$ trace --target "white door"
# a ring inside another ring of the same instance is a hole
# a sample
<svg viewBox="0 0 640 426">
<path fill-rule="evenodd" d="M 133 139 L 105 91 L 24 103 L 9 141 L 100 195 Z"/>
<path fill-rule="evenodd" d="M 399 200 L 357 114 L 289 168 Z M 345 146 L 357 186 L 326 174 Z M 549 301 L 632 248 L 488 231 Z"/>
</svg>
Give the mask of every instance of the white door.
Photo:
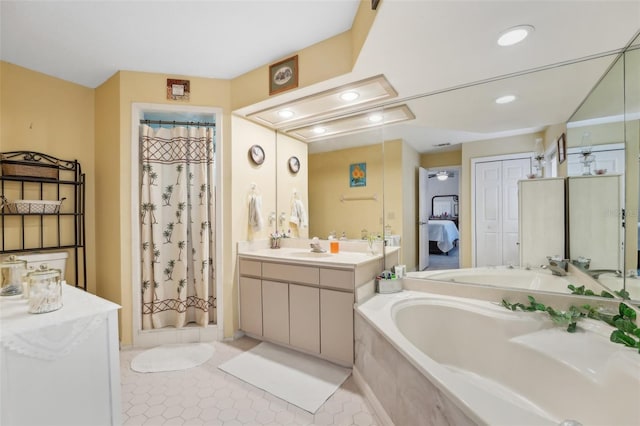
<svg viewBox="0 0 640 426">
<path fill-rule="evenodd" d="M 429 266 L 429 248 L 428 225 L 428 219 L 429 215 L 428 210 L 427 187 L 428 179 L 428 173 L 425 168 L 419 167 L 419 194 L 418 198 L 419 210 L 418 224 L 419 244 L 419 251 L 418 255 L 419 259 L 419 270 L 421 271 L 425 269 Z"/>
<path fill-rule="evenodd" d="M 502 160 L 476 163 L 475 172 L 475 218 L 476 246 L 475 250 L 476 258 L 475 266 L 519 265 L 518 232 L 518 180 L 524 178 L 531 169 L 531 161 L 528 157 L 520 159 Z"/>
<path fill-rule="evenodd" d="M 513 160 L 503 161 L 503 196 L 502 201 L 504 215 L 503 213 L 502 232 L 503 230 L 502 242 L 503 246 L 502 251 L 503 254 L 502 265 L 519 265 L 519 247 L 518 243 L 519 239 L 518 212 L 518 180 L 525 179 L 531 168 L 531 160 L 527 158 Z"/>
<path fill-rule="evenodd" d="M 501 203 L 502 181 L 502 166 L 501 161 L 476 163 L 475 173 L 476 221 L 475 227 L 476 237 L 476 266 L 502 265 L 502 207 Z"/>
</svg>

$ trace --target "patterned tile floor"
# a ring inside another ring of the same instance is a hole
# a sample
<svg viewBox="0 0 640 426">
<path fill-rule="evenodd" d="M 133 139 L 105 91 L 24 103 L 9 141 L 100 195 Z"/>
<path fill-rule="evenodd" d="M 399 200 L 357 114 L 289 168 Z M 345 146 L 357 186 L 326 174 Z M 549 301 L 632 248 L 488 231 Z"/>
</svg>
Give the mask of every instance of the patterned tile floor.
<svg viewBox="0 0 640 426">
<path fill-rule="evenodd" d="M 314 415 L 236 378 L 218 369 L 218 365 L 256 345 L 259 341 L 246 337 L 230 342 L 214 342 L 215 352 L 211 360 L 197 367 L 180 371 L 153 373 L 139 373 L 130 369 L 130 361 L 143 350 L 124 350 L 120 351 L 123 420 L 124 425 L 312 425 L 376 425 L 380 423 L 351 376 L 343 384 Z"/>
</svg>

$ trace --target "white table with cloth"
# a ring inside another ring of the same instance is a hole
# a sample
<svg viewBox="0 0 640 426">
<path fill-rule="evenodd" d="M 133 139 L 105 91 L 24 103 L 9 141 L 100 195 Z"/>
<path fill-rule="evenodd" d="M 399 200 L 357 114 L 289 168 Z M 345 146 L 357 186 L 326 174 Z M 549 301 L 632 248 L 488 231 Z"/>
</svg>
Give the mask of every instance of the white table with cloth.
<svg viewBox="0 0 640 426">
<path fill-rule="evenodd" d="M 436 241 L 438 249 L 445 253 L 451 250 L 455 245 L 455 241 L 459 239 L 459 233 L 457 227 L 453 221 L 445 220 L 428 220 L 428 233 L 430 241 Z"/>
<path fill-rule="evenodd" d="M 28 301 L 20 296 L 0 296 L 0 371 L 1 381 L 0 398 L 1 402 L 0 425 L 121 425 L 121 399 L 117 310 L 119 306 L 77 288 L 62 284 L 62 308 L 56 311 L 39 314 L 28 314 Z"/>
</svg>

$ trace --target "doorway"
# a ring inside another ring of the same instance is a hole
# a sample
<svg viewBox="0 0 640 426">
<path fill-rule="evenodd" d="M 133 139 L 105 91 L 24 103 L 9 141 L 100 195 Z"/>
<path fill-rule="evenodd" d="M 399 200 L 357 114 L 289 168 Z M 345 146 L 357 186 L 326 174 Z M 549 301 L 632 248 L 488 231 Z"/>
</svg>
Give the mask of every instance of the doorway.
<svg viewBox="0 0 640 426">
<path fill-rule="evenodd" d="M 131 229 L 132 259 L 131 284 L 133 296 L 133 347 L 145 347 L 168 343 L 222 340 L 223 332 L 221 301 L 223 296 L 222 290 L 221 261 L 221 203 L 216 200 L 221 192 L 220 148 L 216 150 L 220 129 L 214 132 L 211 142 L 212 154 L 209 161 L 200 161 L 199 168 L 211 174 L 206 185 L 208 197 L 198 198 L 198 193 L 191 193 L 204 185 L 185 190 L 186 197 L 194 196 L 191 201 L 187 200 L 184 205 L 192 204 L 197 207 L 211 212 L 211 220 L 207 222 L 207 233 L 200 233 L 193 230 L 187 231 L 187 235 L 193 235 L 192 241 L 206 240 L 203 235 L 210 234 L 216 237 L 212 239 L 205 267 L 196 270 L 202 274 L 203 269 L 210 275 L 209 294 L 199 293 L 196 298 L 188 284 L 194 281 L 196 268 L 187 268 L 187 278 L 180 280 L 173 276 L 178 268 L 170 268 L 159 272 L 161 278 L 152 281 L 161 281 L 157 285 L 170 285 L 175 281 L 178 302 L 170 300 L 164 304 L 177 312 L 177 316 L 186 316 L 181 324 L 147 329 L 143 317 L 149 314 L 147 307 L 153 303 L 152 313 L 159 312 L 164 315 L 163 309 L 156 309 L 155 298 L 151 301 L 144 299 L 145 287 L 142 273 L 148 268 L 149 259 L 143 258 L 142 228 L 140 222 L 143 213 L 141 206 L 144 185 L 140 185 L 145 175 L 145 162 L 141 148 L 142 139 L 141 120 L 185 122 L 185 126 L 175 126 L 171 131 L 185 129 L 193 121 L 221 123 L 222 111 L 218 108 L 179 106 L 159 104 L 141 104 L 133 103 L 132 107 L 131 126 Z M 162 197 L 155 201 L 156 209 L 171 205 L 164 193 L 169 192 L 170 199 L 176 198 L 176 203 L 179 194 L 176 185 L 163 185 L 161 189 Z M 196 169 L 190 165 L 174 172 L 180 174 L 181 182 L 189 179 L 188 183 L 192 184 L 197 176 Z M 183 247 L 176 239 L 178 259 L 189 249 L 194 252 L 193 244 L 185 240 Z M 163 228 L 158 246 L 165 246 L 165 242 L 173 238 L 173 233 L 166 234 L 167 230 Z M 172 229 L 176 232 L 176 223 L 195 223 L 196 218 L 191 215 L 189 221 L 174 219 Z M 192 316 L 199 315 L 199 311 L 207 312 L 208 319 L 194 321 Z M 191 139 L 177 136 L 174 142 L 183 144 Z M 147 149 L 146 151 L 160 155 L 166 151 Z M 190 146 L 184 149 L 174 150 L 170 152 L 189 152 Z M 207 306 L 203 307 L 198 297 L 206 301 Z M 179 260 L 168 260 L 167 264 L 173 263 L 177 265 Z M 150 282 L 146 287 L 147 293 L 151 286 Z M 206 203 L 201 201 L 207 199 L 211 200 Z M 143 128 L 152 126 L 146 124 Z M 194 138 L 201 143 L 200 138 Z M 169 191 L 170 187 L 176 191 Z M 207 205 L 213 206 L 207 209 Z M 190 312 L 195 309 L 196 313 Z"/>
<path fill-rule="evenodd" d="M 426 169 L 421 167 L 419 171 L 419 214 L 418 223 L 419 237 L 418 270 L 429 270 L 456 269 L 460 267 L 459 223 L 458 219 L 460 184 L 460 165 Z"/>
</svg>

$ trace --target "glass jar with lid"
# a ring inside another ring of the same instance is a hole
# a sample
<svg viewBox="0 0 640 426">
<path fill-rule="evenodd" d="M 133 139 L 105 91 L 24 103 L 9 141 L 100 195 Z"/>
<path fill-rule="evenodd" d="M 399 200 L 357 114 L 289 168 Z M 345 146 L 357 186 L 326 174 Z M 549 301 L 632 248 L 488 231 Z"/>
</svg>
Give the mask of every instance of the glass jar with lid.
<svg viewBox="0 0 640 426">
<path fill-rule="evenodd" d="M 39 269 L 27 274 L 27 279 L 29 296 L 28 301 L 28 313 L 44 313 L 54 311 L 62 307 L 62 294 L 61 271 L 57 269 L 49 269 L 46 264 L 41 264 Z"/>
<path fill-rule="evenodd" d="M 27 262 L 16 258 L 15 255 L 11 255 L 5 260 L 0 263 L 0 279 L 1 283 L 0 292 L 0 296 L 11 296 L 23 294 L 23 286 L 22 282 L 27 269 Z"/>
</svg>

